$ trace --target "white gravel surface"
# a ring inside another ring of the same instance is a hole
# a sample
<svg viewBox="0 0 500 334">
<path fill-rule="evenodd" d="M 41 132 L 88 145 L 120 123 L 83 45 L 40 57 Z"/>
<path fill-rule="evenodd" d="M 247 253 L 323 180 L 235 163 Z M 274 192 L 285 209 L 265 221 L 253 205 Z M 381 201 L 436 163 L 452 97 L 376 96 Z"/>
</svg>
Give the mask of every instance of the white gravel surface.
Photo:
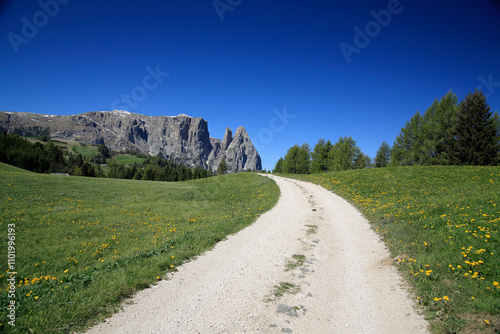
<svg viewBox="0 0 500 334">
<path fill-rule="evenodd" d="M 194 260 L 179 267 L 177 272 L 150 288 L 139 292 L 121 312 L 90 329 L 88 333 L 326 333 L 426 333 L 428 324 L 415 310 L 384 245 L 370 228 L 369 224 L 357 210 L 343 199 L 321 187 L 313 184 L 274 176 L 269 176 L 277 182 L 281 191 L 279 202 L 273 209 L 260 217 L 254 224 L 218 243 L 215 248 Z M 275 286 L 282 282 L 292 283 L 300 288 L 299 292 L 276 298 L 272 295 Z M 294 254 L 304 255 L 307 259 L 303 265 L 292 270 L 285 270 L 286 264 Z"/>
</svg>

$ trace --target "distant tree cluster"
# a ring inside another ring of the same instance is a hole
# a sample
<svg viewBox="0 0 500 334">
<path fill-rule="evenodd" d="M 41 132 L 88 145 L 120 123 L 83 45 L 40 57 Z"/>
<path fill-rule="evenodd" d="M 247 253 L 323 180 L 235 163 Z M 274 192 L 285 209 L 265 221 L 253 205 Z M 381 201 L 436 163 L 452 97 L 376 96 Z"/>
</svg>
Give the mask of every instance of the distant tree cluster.
<svg viewBox="0 0 500 334">
<path fill-rule="evenodd" d="M 401 130 L 393 145 L 390 157 L 391 165 L 495 165 L 499 163 L 500 139 L 499 135 L 500 123 L 498 115 L 491 112 L 485 96 L 477 90 L 473 93 L 469 93 L 462 102 L 458 103 L 458 98 L 453 92 L 449 92 L 439 100 L 436 99 L 423 115 L 418 112 L 411 118 Z"/>
<path fill-rule="evenodd" d="M 14 133 L 8 134 L 4 132 L 0 137 L 0 161 L 28 170 L 40 173 L 66 173 L 77 176 L 100 177 L 106 177 L 100 165 L 106 163 L 106 159 L 111 157 L 111 152 L 103 143 L 97 147 L 98 153 L 96 157 L 88 158 L 78 153 L 65 151 L 51 141 L 44 144 L 40 142 L 31 142 Z M 162 181 L 180 181 L 204 178 L 214 175 L 213 173 L 200 167 L 190 168 L 178 163 L 173 162 L 161 157 L 154 157 L 143 154 L 139 156 L 145 159 L 142 164 L 135 164 L 131 167 L 112 161 L 109 165 L 107 177 L 111 178 L 145 180 Z M 137 156 L 136 152 L 128 152 Z"/>
<path fill-rule="evenodd" d="M 68 173 L 72 175 L 99 177 L 104 175 L 99 166 L 87 160 L 79 154 L 71 154 L 65 155 L 65 152 L 51 141 L 45 144 L 38 142 L 32 143 L 25 139 L 14 133 L 8 134 L 5 131 L 0 137 L 0 161 L 6 163 L 28 170 L 40 173 Z"/>
<path fill-rule="evenodd" d="M 130 167 L 119 163 L 113 162 L 109 165 L 108 177 L 111 178 L 128 179 L 158 181 L 170 181 L 168 182 L 205 178 L 214 175 L 209 171 L 199 167 L 193 168 L 189 168 L 181 164 L 176 163 L 161 157 L 146 156 L 145 160 L 142 165 L 136 164 Z"/>
<path fill-rule="evenodd" d="M 279 159 L 273 171 L 274 172 L 301 174 L 315 173 L 329 171 L 336 171 L 361 168 L 367 167 L 371 165 L 371 159 L 361 151 L 352 137 L 340 137 L 336 143 L 332 145 L 331 140 L 320 139 L 311 153 L 310 146 L 306 143 L 300 146 L 296 145 L 290 148 L 284 158 Z"/>
<path fill-rule="evenodd" d="M 498 112 L 492 113 L 484 95 L 478 89 L 474 93 L 470 93 L 459 103 L 456 95 L 451 91 L 440 99 L 436 99 L 423 115 L 419 111 L 408 121 L 396 138 L 392 147 L 385 141 L 381 144 L 376 154 L 374 161 L 362 152 L 351 137 L 342 137 L 333 145 L 330 140 L 320 139 L 311 152 L 307 143 L 301 146 L 295 145 L 288 150 L 284 158 L 280 158 L 277 162 L 273 172 L 278 173 L 294 173 L 298 174 L 315 173 L 371 167 L 402 166 L 415 165 L 498 165 L 500 161 L 500 119 Z"/>
</svg>

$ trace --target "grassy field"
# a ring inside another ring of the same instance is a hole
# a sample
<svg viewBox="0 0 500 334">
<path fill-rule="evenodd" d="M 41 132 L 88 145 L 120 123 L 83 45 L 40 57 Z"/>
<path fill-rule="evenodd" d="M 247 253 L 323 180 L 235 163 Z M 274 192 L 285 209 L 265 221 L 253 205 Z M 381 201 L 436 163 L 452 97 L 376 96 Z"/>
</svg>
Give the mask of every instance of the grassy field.
<svg viewBox="0 0 500 334">
<path fill-rule="evenodd" d="M 2 262 L 7 265 L 8 225 L 15 224 L 15 248 L 15 275 L 15 330 L 8 322 L 6 306 L 12 299 L 8 292 L 9 269 L 5 267 L 0 277 L 3 292 L 0 297 L 2 307 L 0 332 L 37 333 L 67 333 L 84 328 L 89 322 L 96 321 L 116 310 L 119 302 L 139 289 L 149 286 L 182 263 L 212 247 L 218 241 L 250 224 L 262 213 L 274 206 L 279 196 L 279 187 L 269 179 L 250 172 L 175 183 L 71 177 L 35 174 L 0 163 L 0 223 L 1 229 L 0 238 Z"/>
<path fill-rule="evenodd" d="M 79 153 L 84 156 L 89 157 L 93 157 L 97 156 L 98 153 L 97 146 L 96 146 L 89 144 L 85 144 L 83 145 L 77 142 L 71 142 L 67 141 L 69 142 L 62 142 L 61 146 L 64 146 L 68 148 L 74 152 Z"/>
<path fill-rule="evenodd" d="M 424 306 L 429 319 L 433 319 L 432 326 L 436 333 L 472 332 L 500 333 L 500 219 L 500 167 L 461 167 L 451 166 L 447 167 L 420 167 L 369 169 L 311 175 L 285 175 L 319 184 L 345 198 L 355 205 L 372 223 L 373 227 L 385 241 L 403 274 L 412 285 L 418 302 Z"/>
<path fill-rule="evenodd" d="M 141 164 L 145 161 L 145 159 L 133 156 L 126 154 L 121 154 L 116 156 L 111 160 L 113 160 L 120 164 L 129 165 L 133 165 L 134 163 Z"/>
</svg>

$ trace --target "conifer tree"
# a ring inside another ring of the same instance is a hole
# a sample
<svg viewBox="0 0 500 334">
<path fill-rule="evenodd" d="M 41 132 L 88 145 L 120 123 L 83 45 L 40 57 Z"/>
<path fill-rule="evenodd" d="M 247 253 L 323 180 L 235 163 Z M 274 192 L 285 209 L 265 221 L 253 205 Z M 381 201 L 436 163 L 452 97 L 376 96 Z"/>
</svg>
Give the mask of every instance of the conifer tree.
<svg viewBox="0 0 500 334">
<path fill-rule="evenodd" d="M 326 141 L 322 137 L 315 146 L 313 152 L 311 153 L 312 171 L 314 173 L 322 172 L 328 170 L 328 154 L 332 147 L 333 146 L 330 140 Z"/>
<path fill-rule="evenodd" d="M 223 158 L 219 164 L 217 169 L 217 173 L 218 175 L 222 175 L 227 173 L 227 164 L 225 158 Z"/>
<path fill-rule="evenodd" d="M 281 173 L 283 172 L 283 168 L 284 160 L 281 156 L 277 162 L 274 169 L 273 168 L 273 173 Z"/>
<path fill-rule="evenodd" d="M 390 163 L 391 149 L 391 148 L 387 142 L 383 141 L 376 154 L 375 161 L 375 166 L 378 167 L 385 167 Z"/>
<path fill-rule="evenodd" d="M 402 128 L 400 134 L 397 136 L 392 149 L 391 160 L 393 165 L 407 165 L 420 164 L 423 160 L 422 148 L 424 140 L 422 132 L 422 127 L 423 119 L 419 111 L 406 123 L 405 128 Z"/>
<path fill-rule="evenodd" d="M 495 118 L 490 111 L 490 108 L 483 93 L 477 90 L 473 93 L 469 93 L 459 105 L 459 111 L 454 123 L 453 134 L 453 148 L 452 155 L 456 164 L 467 165 L 496 165 L 498 162 L 498 154 L 500 150 L 499 137 L 495 122 Z"/>
<path fill-rule="evenodd" d="M 329 161 L 329 167 L 328 167 L 330 171 L 336 171 L 345 170 L 363 167 L 366 167 L 367 160 L 363 158 L 363 163 L 355 163 L 362 157 L 362 153 L 360 149 L 356 144 L 352 137 L 340 137 L 338 141 L 334 144 L 328 155 Z"/>
<path fill-rule="evenodd" d="M 458 111 L 458 97 L 451 90 L 438 101 L 437 98 L 432 105 L 428 108 L 423 117 L 423 122 L 421 132 L 423 139 L 423 145 L 420 151 L 423 155 L 421 160 L 423 164 L 433 164 L 446 165 L 451 163 L 450 158 L 450 153 L 452 137 L 453 120 L 456 118 Z"/>
<path fill-rule="evenodd" d="M 284 159 L 283 166 L 282 168 L 284 172 L 298 174 L 308 174 L 310 171 L 310 149 L 308 144 L 304 142 L 304 144 L 300 146 L 296 145 L 292 146 L 288 151 Z"/>
</svg>

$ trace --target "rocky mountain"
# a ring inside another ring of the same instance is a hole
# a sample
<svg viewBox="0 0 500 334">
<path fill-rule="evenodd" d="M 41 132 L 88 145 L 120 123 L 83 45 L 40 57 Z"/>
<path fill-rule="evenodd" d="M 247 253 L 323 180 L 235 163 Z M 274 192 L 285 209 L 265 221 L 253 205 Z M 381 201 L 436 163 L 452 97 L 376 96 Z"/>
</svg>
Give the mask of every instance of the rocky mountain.
<svg viewBox="0 0 500 334">
<path fill-rule="evenodd" d="M 227 128 L 223 139 L 210 138 L 207 121 L 201 118 L 191 117 L 183 114 L 176 116 L 148 116 L 116 110 L 93 112 L 67 116 L 9 112 L 0 112 L 0 131 L 14 132 L 26 136 L 37 136 L 43 134 L 47 134 L 54 139 L 77 141 L 84 143 L 97 144 L 105 144 L 110 150 L 121 151 L 130 149 L 155 156 L 159 154 L 171 160 L 190 166 L 196 166 L 215 171 L 221 160 L 225 158 L 229 171 L 244 170 L 262 170 L 262 165 L 260 156 L 251 142 L 246 131 L 242 126 L 238 128 L 233 136 L 232 131 Z"/>
</svg>

